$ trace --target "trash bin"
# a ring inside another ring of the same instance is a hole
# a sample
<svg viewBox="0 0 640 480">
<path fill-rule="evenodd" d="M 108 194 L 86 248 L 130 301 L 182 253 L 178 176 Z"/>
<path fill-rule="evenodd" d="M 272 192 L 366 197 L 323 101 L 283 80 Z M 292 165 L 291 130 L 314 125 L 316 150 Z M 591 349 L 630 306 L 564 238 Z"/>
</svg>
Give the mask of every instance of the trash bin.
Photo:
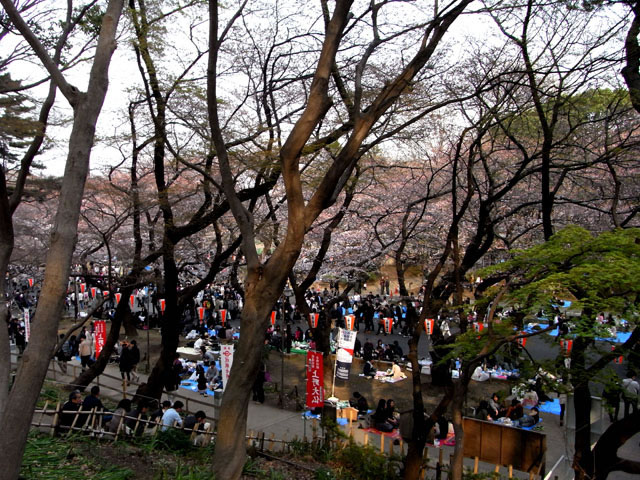
<svg viewBox="0 0 640 480">
<path fill-rule="evenodd" d="M 334 422 L 338 421 L 337 420 L 337 409 L 335 404 L 325 399 L 322 414 L 322 418 L 324 419 L 331 420 Z"/>
</svg>

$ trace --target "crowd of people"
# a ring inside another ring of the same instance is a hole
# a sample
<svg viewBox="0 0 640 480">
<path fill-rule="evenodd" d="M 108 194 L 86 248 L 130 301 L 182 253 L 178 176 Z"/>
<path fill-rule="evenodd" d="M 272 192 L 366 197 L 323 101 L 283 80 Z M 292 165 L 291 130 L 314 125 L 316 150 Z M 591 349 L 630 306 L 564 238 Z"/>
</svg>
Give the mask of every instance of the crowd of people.
<svg viewBox="0 0 640 480">
<path fill-rule="evenodd" d="M 70 393 L 68 401 L 63 404 L 58 414 L 58 420 L 55 430 L 56 434 L 61 435 L 72 432 L 87 432 L 113 435 L 119 433 L 125 436 L 140 436 L 146 433 L 153 433 L 157 427 L 162 431 L 166 431 L 170 428 L 177 427 L 190 432 L 197 432 L 194 444 L 201 444 L 204 440 L 204 434 L 211 431 L 211 425 L 207 420 L 205 412 L 200 410 L 194 414 L 183 416 L 184 404 L 179 399 L 172 403 L 166 399 L 160 405 L 155 401 L 140 400 L 134 405 L 132 400 L 124 398 L 119 401 L 115 410 L 111 412 L 104 406 L 100 398 L 100 386 L 93 386 L 87 396 L 83 399 L 81 392 L 76 390 Z"/>
</svg>

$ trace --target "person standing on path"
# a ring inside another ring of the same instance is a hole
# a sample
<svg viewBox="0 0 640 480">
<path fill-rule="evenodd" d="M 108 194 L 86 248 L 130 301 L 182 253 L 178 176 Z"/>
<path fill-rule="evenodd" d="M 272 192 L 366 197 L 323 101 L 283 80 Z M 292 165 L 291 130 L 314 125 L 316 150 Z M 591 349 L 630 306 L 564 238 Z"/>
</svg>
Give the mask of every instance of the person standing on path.
<svg viewBox="0 0 640 480">
<path fill-rule="evenodd" d="M 626 379 L 623 380 L 623 390 L 624 412 L 624 418 L 627 418 L 629 415 L 637 412 L 638 398 L 640 391 L 640 386 L 636 380 L 636 375 L 634 371 L 629 371 Z"/>
</svg>

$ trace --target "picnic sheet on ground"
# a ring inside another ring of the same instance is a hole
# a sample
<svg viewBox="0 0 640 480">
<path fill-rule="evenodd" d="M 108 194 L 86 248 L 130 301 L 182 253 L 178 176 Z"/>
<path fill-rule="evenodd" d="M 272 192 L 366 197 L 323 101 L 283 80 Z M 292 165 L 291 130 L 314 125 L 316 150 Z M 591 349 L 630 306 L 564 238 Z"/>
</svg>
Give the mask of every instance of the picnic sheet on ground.
<svg viewBox="0 0 640 480">
<path fill-rule="evenodd" d="M 558 398 L 551 400 L 537 406 L 538 410 L 541 412 L 550 413 L 556 415 L 560 415 L 560 404 Z"/>
</svg>

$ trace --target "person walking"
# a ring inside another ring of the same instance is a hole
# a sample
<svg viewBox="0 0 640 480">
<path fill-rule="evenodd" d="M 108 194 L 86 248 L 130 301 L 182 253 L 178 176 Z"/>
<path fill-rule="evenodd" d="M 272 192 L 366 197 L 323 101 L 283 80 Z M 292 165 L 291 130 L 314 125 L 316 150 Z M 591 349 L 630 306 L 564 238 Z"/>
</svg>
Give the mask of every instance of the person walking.
<svg viewBox="0 0 640 480">
<path fill-rule="evenodd" d="M 638 396 L 640 392 L 640 386 L 636 380 L 636 373 L 633 371 L 629 371 L 626 379 L 623 380 L 623 391 L 624 413 L 625 420 L 629 415 L 637 412 L 638 400 Z"/>
</svg>

